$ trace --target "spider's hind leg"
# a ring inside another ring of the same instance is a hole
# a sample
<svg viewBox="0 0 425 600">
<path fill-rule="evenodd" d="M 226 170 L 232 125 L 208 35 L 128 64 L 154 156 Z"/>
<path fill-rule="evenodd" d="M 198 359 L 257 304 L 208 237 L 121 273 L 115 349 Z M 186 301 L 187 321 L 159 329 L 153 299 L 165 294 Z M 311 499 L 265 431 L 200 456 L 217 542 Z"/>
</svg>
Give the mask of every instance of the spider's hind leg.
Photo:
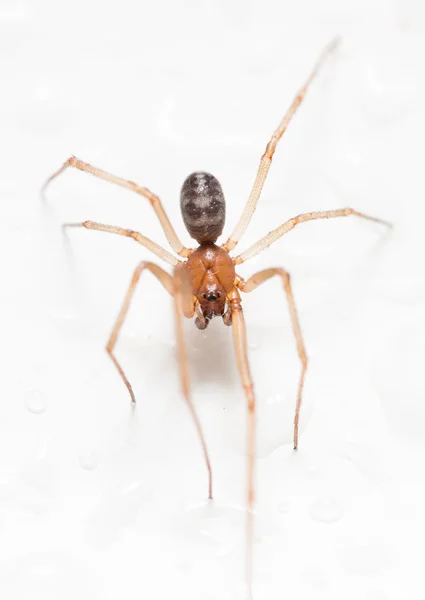
<svg viewBox="0 0 425 600">
<path fill-rule="evenodd" d="M 45 193 L 47 188 L 51 182 L 64 172 L 67 168 L 72 167 L 114 184 L 121 186 L 142 196 L 148 200 L 157 216 L 168 242 L 173 250 L 180 256 L 185 257 L 190 255 L 191 249 L 184 247 L 176 233 L 171 223 L 159 197 L 146 188 L 139 185 L 133 182 L 114 175 L 93 166 L 80 160 L 72 155 L 63 165 L 46 180 L 41 190 L 41 196 L 45 200 Z"/>
</svg>

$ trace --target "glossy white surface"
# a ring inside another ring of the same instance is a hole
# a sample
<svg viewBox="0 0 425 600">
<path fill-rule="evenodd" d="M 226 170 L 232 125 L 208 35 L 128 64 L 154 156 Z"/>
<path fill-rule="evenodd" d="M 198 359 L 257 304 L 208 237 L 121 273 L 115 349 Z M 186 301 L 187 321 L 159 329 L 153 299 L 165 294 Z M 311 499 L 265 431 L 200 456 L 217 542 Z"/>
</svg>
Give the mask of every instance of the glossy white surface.
<svg viewBox="0 0 425 600">
<path fill-rule="evenodd" d="M 305 211 L 350 206 L 394 222 L 393 233 L 353 218 L 304 225 L 238 270 L 244 277 L 266 266 L 282 266 L 290 271 L 310 362 L 305 391 L 299 452 L 294 455 L 290 443 L 299 367 L 284 296 L 277 280 L 244 298 L 252 366 L 258 398 L 258 434 L 255 599 L 423 600 L 425 382 L 423 376 L 425 348 L 423 254 L 424 185 L 423 181 L 425 12 L 421 2 L 343 1 L 121 2 L 110 7 L 103 2 L 0 1 L 0 113 L 1 301 L 0 500 L 0 596 L 8 600 L 129 599 L 238 600 L 244 598 L 245 406 L 233 357 L 231 334 L 217 319 L 204 334 L 187 322 L 194 399 L 206 432 L 214 469 L 215 501 L 206 504 L 207 482 L 200 446 L 179 392 L 171 302 L 149 273 L 143 280 L 115 351 L 134 386 L 139 406 L 132 412 L 127 392 L 103 349 L 135 265 L 149 254 L 132 242 L 97 232 L 71 231 L 66 243 L 60 223 L 88 219 L 135 228 L 162 244 L 164 237 L 147 201 L 71 169 L 51 186 L 46 208 L 37 195 L 42 181 L 72 153 L 93 164 L 142 183 L 160 195 L 175 226 L 187 244 L 179 211 L 179 187 L 189 172 L 203 168 L 220 178 L 228 204 L 227 234 L 232 229 L 246 199 L 264 146 L 320 51 L 335 33 L 343 36 L 342 46 L 326 65 L 280 145 L 254 219 L 240 246 L 241 250 L 291 216 Z"/>
</svg>

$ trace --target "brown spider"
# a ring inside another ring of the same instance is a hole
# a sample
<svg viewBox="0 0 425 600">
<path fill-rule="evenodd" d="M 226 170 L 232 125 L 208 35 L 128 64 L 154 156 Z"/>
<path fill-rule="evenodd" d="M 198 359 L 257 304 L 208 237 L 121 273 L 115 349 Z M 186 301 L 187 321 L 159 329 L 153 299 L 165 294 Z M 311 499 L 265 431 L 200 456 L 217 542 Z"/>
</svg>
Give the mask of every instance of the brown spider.
<svg viewBox="0 0 425 600">
<path fill-rule="evenodd" d="M 236 257 L 231 257 L 229 252 L 235 248 L 248 226 L 256 207 L 278 143 L 299 106 L 325 58 L 337 46 L 338 40 L 333 40 L 323 51 L 309 77 L 297 94 L 279 126 L 273 134 L 261 159 L 256 177 L 245 208 L 232 234 L 222 246 L 215 245 L 222 232 L 225 221 L 225 201 L 220 183 L 213 175 L 203 172 L 195 172 L 188 176 L 181 189 L 181 209 L 184 222 L 189 234 L 200 245 L 195 249 L 184 247 L 171 224 L 158 196 L 130 181 L 122 179 L 92 166 L 72 156 L 44 183 L 43 192 L 52 180 L 70 166 L 131 190 L 146 198 L 153 207 L 173 251 L 185 260 L 181 260 L 139 232 L 89 221 L 65 224 L 68 226 L 99 230 L 132 238 L 175 268 L 172 276 L 154 263 L 143 261 L 137 267 L 106 347 L 130 394 L 133 404 L 136 400 L 131 385 L 113 352 L 122 325 L 141 274 L 145 270 L 150 271 L 174 299 L 180 374 L 184 398 L 193 418 L 203 450 L 209 477 L 208 497 L 212 498 L 212 472 L 208 452 L 200 422 L 191 399 L 187 358 L 183 335 L 182 316 L 189 318 L 196 316 L 195 325 L 200 329 L 205 329 L 212 317 L 221 316 L 225 325 L 232 326 L 237 363 L 248 406 L 248 438 L 247 559 L 246 563 L 248 584 L 251 588 L 252 572 L 255 439 L 255 396 L 247 354 L 246 330 L 240 292 L 249 293 L 275 275 L 281 278 L 286 295 L 298 352 L 302 367 L 297 396 L 294 421 L 294 450 L 298 445 L 298 426 L 304 381 L 307 365 L 307 358 L 292 292 L 289 273 L 282 268 L 268 268 L 253 275 L 246 281 L 236 274 L 235 267 L 256 255 L 299 224 L 316 219 L 342 217 L 353 215 L 388 225 L 386 221 L 369 216 L 350 208 L 300 214 L 279 226 Z"/>
</svg>

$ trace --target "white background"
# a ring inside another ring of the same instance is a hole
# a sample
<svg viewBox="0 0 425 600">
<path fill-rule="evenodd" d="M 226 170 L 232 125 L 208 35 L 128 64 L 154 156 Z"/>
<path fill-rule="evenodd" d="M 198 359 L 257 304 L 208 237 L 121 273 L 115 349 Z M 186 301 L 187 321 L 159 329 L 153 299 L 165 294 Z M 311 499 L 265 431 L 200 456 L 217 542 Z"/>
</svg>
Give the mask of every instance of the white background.
<svg viewBox="0 0 425 600">
<path fill-rule="evenodd" d="M 188 600 L 242 600 L 245 487 L 245 403 L 234 362 L 231 333 L 217 318 L 204 335 L 187 322 L 194 399 L 206 432 L 214 469 L 215 502 L 206 503 L 207 480 L 200 447 L 179 391 L 171 301 L 149 274 L 143 278 L 117 346 L 117 356 L 126 369 L 139 401 L 132 413 L 127 392 L 103 348 L 134 268 L 148 253 L 131 241 L 101 233 L 73 229 L 66 242 L 59 227 L 63 222 L 90 219 L 137 229 L 160 243 L 166 242 L 152 211 L 144 199 L 72 169 L 51 185 L 44 208 L 38 195 L 41 184 L 71 153 L 118 175 L 131 178 L 159 194 L 184 243 L 189 243 L 179 213 L 179 188 L 192 170 L 209 170 L 220 179 L 227 199 L 229 234 L 247 198 L 265 144 L 324 45 L 337 33 L 344 43 L 324 67 L 278 149 L 258 210 L 240 246 L 241 250 L 291 216 L 311 210 L 350 206 L 394 222 L 393 232 L 355 218 L 310 223 L 300 227 L 239 270 L 243 277 L 267 266 L 282 266 L 290 271 L 310 362 L 305 391 L 300 449 L 295 455 L 291 448 L 291 427 L 300 367 L 281 285 L 275 280 L 244 299 L 252 367 L 259 402 L 254 600 L 360 598 L 367 600 L 423 599 L 425 414 L 424 351 L 425 346 L 423 256 L 424 180 L 423 176 L 425 12 L 421 1 L 246 1 L 118 2 L 0 0 L 0 197 L 1 216 L 0 595 L 7 600 L 184 598 Z"/>
</svg>

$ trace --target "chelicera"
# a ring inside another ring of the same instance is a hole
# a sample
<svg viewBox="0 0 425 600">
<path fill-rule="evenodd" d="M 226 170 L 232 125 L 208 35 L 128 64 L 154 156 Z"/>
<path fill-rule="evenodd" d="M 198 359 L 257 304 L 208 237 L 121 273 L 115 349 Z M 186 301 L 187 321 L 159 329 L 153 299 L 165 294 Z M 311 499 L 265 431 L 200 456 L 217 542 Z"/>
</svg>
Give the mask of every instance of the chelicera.
<svg viewBox="0 0 425 600">
<path fill-rule="evenodd" d="M 273 134 L 262 156 L 250 195 L 240 218 L 229 238 L 221 245 L 216 244 L 225 226 L 225 199 L 221 185 L 214 176 L 206 172 L 195 172 L 187 177 L 181 189 L 180 200 L 183 220 L 189 234 L 198 244 L 197 248 L 184 247 L 168 217 L 158 196 L 143 187 L 94 167 L 72 156 L 47 180 L 43 189 L 68 167 L 73 167 L 136 192 L 148 200 L 157 215 L 174 255 L 137 231 L 90 221 L 65 224 L 70 227 L 78 227 L 107 232 L 132 238 L 174 268 L 171 275 L 153 262 L 142 261 L 135 270 L 128 290 L 107 344 L 106 349 L 127 388 L 134 404 L 135 398 L 132 387 L 114 353 L 116 341 L 141 274 L 149 270 L 173 298 L 176 321 L 176 334 L 183 395 L 192 416 L 202 446 L 208 473 L 208 498 L 213 496 L 211 463 L 200 422 L 191 399 L 186 351 L 183 336 L 182 317 L 195 318 L 195 325 L 200 329 L 206 329 L 212 317 L 221 317 L 225 325 L 232 327 L 237 364 L 248 408 L 247 457 L 248 462 L 247 489 L 247 579 L 250 586 L 252 575 L 254 484 L 255 445 L 255 397 L 248 359 L 246 329 L 242 307 L 241 294 L 250 293 L 274 276 L 281 279 L 286 297 L 301 366 L 294 420 L 294 448 L 298 448 L 298 428 L 304 381 L 308 362 L 292 291 L 289 273 L 282 268 L 268 268 L 254 274 L 246 281 L 236 273 L 236 268 L 265 249 L 295 227 L 308 221 L 354 215 L 366 219 L 388 225 L 386 221 L 366 215 L 351 208 L 346 208 L 300 214 L 278 226 L 242 253 L 235 256 L 230 255 L 241 239 L 250 222 L 261 194 L 277 145 L 293 116 L 302 102 L 310 84 L 316 75 L 324 59 L 336 45 L 336 39 L 323 52 L 307 80 L 297 94 L 278 127 Z"/>
</svg>

